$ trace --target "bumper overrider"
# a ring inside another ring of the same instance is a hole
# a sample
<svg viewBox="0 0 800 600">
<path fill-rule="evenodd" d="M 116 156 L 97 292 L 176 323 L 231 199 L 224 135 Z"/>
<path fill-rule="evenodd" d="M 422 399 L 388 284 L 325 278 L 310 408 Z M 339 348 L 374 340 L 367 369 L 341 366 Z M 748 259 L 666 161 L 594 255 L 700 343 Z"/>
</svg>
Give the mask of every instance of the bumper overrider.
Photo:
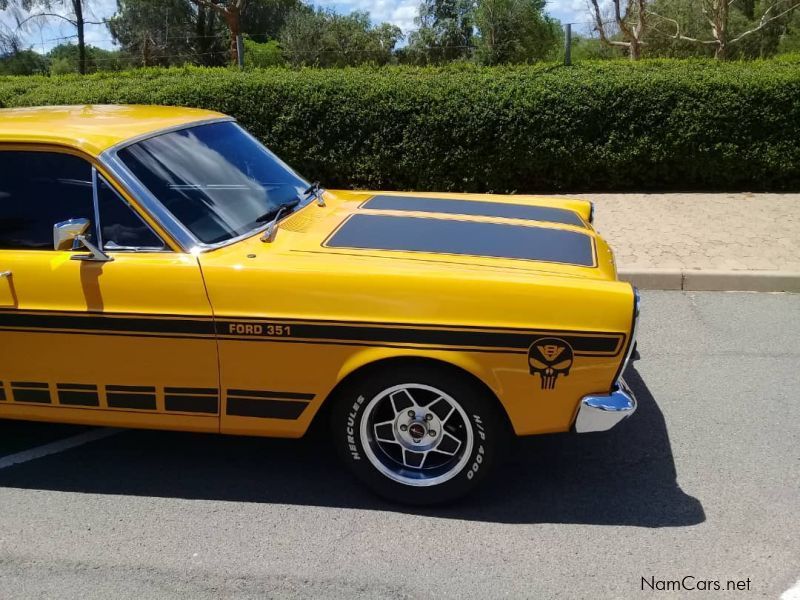
<svg viewBox="0 0 800 600">
<path fill-rule="evenodd" d="M 593 394 L 583 397 L 580 402 L 573 430 L 577 433 L 585 433 L 609 430 L 619 423 L 633 414 L 637 408 L 636 398 L 622 377 L 635 349 L 640 310 L 640 298 L 638 290 L 634 287 L 634 315 L 631 335 L 625 358 L 622 364 L 616 384 L 609 394 Z"/>
<path fill-rule="evenodd" d="M 609 430 L 634 413 L 637 407 L 637 402 L 634 395 L 628 387 L 624 380 L 620 378 L 614 391 L 607 395 L 591 395 L 583 397 L 580 404 L 574 427 L 575 433 L 584 433 Z"/>
</svg>

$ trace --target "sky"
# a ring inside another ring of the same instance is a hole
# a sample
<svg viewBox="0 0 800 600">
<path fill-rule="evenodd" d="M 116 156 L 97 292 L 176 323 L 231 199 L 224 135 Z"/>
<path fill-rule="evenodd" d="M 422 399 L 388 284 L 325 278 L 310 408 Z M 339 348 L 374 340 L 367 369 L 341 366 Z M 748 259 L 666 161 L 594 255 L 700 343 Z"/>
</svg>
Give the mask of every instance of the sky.
<svg viewBox="0 0 800 600">
<path fill-rule="evenodd" d="M 406 33 L 414 29 L 414 20 L 420 0 L 311 0 L 316 6 L 330 8 L 345 14 L 355 10 L 361 10 L 369 12 L 374 22 L 390 22 L 397 25 Z M 20 36 L 25 46 L 29 46 L 40 52 L 45 52 L 60 43 L 74 41 L 74 28 L 67 22 L 53 17 L 45 20 L 39 19 L 27 22 Z M 585 29 L 587 18 L 587 0 L 547 0 L 547 13 L 564 23 L 571 22 L 577 23 L 576 29 Z M 104 48 L 114 48 L 106 25 L 86 25 L 86 39 L 88 44 Z M 93 8 L 86 17 L 87 21 L 101 21 L 112 15 L 116 9 L 116 0 L 93 0 L 88 4 Z M 17 28 L 16 19 L 25 17 L 26 13 L 14 14 L 10 10 L 0 11 L 0 27 L 4 26 L 13 30 Z M 52 12 L 59 12 L 59 6 L 54 6 Z"/>
</svg>

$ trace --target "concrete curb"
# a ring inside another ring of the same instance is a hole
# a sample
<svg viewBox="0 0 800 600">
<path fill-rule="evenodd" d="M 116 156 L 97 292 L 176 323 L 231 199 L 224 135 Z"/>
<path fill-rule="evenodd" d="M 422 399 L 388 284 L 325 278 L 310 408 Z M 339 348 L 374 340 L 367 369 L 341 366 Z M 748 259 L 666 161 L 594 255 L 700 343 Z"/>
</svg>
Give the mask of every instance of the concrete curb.
<svg viewBox="0 0 800 600">
<path fill-rule="evenodd" d="M 800 273 L 776 271 L 738 271 L 671 269 L 631 269 L 619 268 L 619 278 L 632 283 L 641 289 L 650 290 L 718 291 L 792 292 L 800 294 Z"/>
</svg>

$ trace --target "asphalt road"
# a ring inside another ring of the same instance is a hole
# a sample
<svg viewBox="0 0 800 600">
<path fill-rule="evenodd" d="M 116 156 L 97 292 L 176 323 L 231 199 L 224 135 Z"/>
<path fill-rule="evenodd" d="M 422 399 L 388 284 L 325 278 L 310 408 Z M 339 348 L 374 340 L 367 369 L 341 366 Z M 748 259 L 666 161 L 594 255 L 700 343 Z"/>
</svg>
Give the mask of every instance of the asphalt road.
<svg viewBox="0 0 800 600">
<path fill-rule="evenodd" d="M 639 361 L 626 374 L 640 401 L 640 411 L 617 429 L 604 434 L 550 436 L 520 440 L 506 465 L 470 500 L 446 509 L 412 511 L 377 500 L 348 478 L 319 436 L 297 442 L 138 431 L 127 431 L 43 458 L 0 469 L 0 598 L 231 598 L 235 597 L 416 598 L 620 598 L 655 597 L 778 598 L 800 579 L 800 295 L 645 292 Z M 0 456 L 86 432 L 82 429 L 0 421 Z M 720 580 L 723 591 L 642 591 L 642 578 L 680 581 Z M 728 580 L 749 580 L 749 591 L 724 591 Z"/>
</svg>

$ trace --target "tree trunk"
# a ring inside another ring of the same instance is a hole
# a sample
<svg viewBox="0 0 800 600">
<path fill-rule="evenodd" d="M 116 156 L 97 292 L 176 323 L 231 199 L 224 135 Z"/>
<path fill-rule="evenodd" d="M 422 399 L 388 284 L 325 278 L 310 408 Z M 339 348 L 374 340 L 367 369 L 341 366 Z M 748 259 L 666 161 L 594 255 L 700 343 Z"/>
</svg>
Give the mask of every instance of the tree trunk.
<svg viewBox="0 0 800 600">
<path fill-rule="evenodd" d="M 80 74 L 86 74 L 87 70 L 86 57 L 85 36 L 84 27 L 85 27 L 84 18 L 82 7 L 82 0 L 72 0 L 75 16 L 78 41 L 79 59 L 79 64 L 78 66 Z"/>
<path fill-rule="evenodd" d="M 641 42 L 637 39 L 633 38 L 630 40 L 629 53 L 629 57 L 631 61 L 638 61 L 641 57 Z"/>
<path fill-rule="evenodd" d="M 143 67 L 150 67 L 150 51 L 149 36 L 143 40 L 142 53 Z"/>
<path fill-rule="evenodd" d="M 726 60 L 728 53 L 728 35 L 729 5 L 727 0 L 717 0 L 717 4 L 715 8 L 715 13 L 713 17 L 713 25 L 712 30 L 717 43 L 715 54 L 715 58 L 719 60 Z"/>
<path fill-rule="evenodd" d="M 225 19 L 230 32 L 230 43 L 231 63 L 234 67 L 238 65 L 238 54 L 237 37 L 241 34 L 240 23 L 240 11 L 238 7 L 232 5 L 225 11 Z"/>
</svg>

